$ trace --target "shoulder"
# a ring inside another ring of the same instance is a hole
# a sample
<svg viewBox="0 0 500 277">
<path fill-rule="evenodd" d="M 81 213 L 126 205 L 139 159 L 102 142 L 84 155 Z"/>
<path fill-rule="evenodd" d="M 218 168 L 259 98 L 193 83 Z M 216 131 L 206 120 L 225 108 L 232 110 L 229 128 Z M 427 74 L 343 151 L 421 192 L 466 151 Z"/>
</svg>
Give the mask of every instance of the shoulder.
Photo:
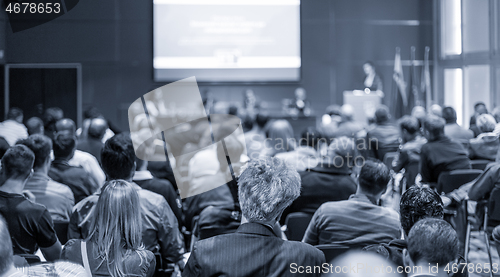
<svg viewBox="0 0 500 277">
<path fill-rule="evenodd" d="M 159 194 L 149 190 L 140 188 L 138 191 L 137 191 L 140 198 L 142 200 L 152 204 L 155 205 L 163 204 L 163 202 L 167 202 L 166 201 L 163 196 Z"/>
<path fill-rule="evenodd" d="M 81 248 L 81 244 L 82 240 L 80 239 L 71 239 L 66 242 L 66 243 L 63 248 L 62 255 L 61 253 L 61 258 L 66 260 L 77 261 L 80 259 Z"/>
<path fill-rule="evenodd" d="M 284 241 L 283 245 L 284 245 L 285 248 L 292 250 L 296 253 L 301 253 L 301 256 L 320 258 L 324 255 L 322 251 L 315 247 L 307 243 L 305 243 L 297 241 Z"/>
</svg>

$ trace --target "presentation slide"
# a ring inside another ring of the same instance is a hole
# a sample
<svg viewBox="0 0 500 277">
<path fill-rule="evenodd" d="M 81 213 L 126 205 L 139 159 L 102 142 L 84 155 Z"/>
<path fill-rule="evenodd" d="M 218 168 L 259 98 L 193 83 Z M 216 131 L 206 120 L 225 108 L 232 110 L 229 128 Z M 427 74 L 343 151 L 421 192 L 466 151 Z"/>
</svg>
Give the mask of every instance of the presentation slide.
<svg viewBox="0 0 500 277">
<path fill-rule="evenodd" d="M 300 80 L 301 55 L 300 46 L 300 0 L 154 0 L 154 75 L 156 81 L 173 81 L 193 76 L 200 82 L 255 82 L 296 81 Z"/>
</svg>

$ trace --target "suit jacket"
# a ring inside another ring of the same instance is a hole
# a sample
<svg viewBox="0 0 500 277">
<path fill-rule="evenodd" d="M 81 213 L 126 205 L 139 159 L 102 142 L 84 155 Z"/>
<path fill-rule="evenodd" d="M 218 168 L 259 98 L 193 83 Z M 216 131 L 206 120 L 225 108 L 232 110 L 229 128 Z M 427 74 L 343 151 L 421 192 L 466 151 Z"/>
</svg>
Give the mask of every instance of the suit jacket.
<svg viewBox="0 0 500 277">
<path fill-rule="evenodd" d="M 298 242 L 284 240 L 276 236 L 270 227 L 257 223 L 246 223 L 241 225 L 235 233 L 222 235 L 198 241 L 195 245 L 182 276 L 186 277 L 195 276 L 224 276 L 228 277 L 261 276 L 271 277 L 294 276 L 319 276 L 322 274 L 292 273 L 300 266 L 309 267 L 320 266 L 326 261 L 324 255 L 321 251 L 310 245 Z"/>
<path fill-rule="evenodd" d="M 454 139 L 462 143 L 466 143 L 467 142 L 474 137 L 474 133 L 472 130 L 468 130 L 464 128 L 463 128 L 456 123 L 449 123 L 451 124 L 446 124 L 444 130 L 446 136 L 452 139 Z"/>
<path fill-rule="evenodd" d="M 392 152 L 397 152 L 399 148 L 399 142 L 400 132 L 398 128 L 394 125 L 390 123 L 383 123 L 381 124 L 377 124 L 376 127 L 369 131 L 368 130 L 366 141 L 368 144 L 369 155 L 381 161 L 383 161 L 385 154 Z"/>
</svg>

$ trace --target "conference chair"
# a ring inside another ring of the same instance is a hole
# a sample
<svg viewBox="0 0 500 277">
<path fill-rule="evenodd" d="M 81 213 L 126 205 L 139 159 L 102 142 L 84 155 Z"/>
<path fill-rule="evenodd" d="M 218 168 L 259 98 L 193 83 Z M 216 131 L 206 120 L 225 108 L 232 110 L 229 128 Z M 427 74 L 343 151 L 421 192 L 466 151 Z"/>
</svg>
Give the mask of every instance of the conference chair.
<svg viewBox="0 0 500 277">
<path fill-rule="evenodd" d="M 439 175 L 437 187 L 436 188 L 438 193 L 448 193 L 454 190 L 467 183 L 472 181 L 478 177 L 484 171 L 477 169 L 461 169 L 459 170 L 455 170 L 447 172 L 444 172 Z"/>
<path fill-rule="evenodd" d="M 398 155 L 398 152 L 389 152 L 384 155 L 383 162 L 391 171 L 393 167 L 393 165 L 392 167 L 393 162 Z"/>
<path fill-rule="evenodd" d="M 294 212 L 296 213 L 291 213 L 286 217 L 285 222 L 286 227 L 285 234 L 289 240 L 296 241 L 301 241 L 310 222 L 313 214 L 309 214 L 301 212 Z"/>
<path fill-rule="evenodd" d="M 488 160 L 471 160 L 471 163 L 472 169 L 477 169 L 482 170 L 484 171 L 489 163 L 492 163 L 492 161 Z"/>
<path fill-rule="evenodd" d="M 351 249 L 347 246 L 339 246 L 327 244 L 326 244 L 314 246 L 323 252 L 325 256 L 326 262 L 330 263 L 331 261 L 345 253 Z"/>
</svg>

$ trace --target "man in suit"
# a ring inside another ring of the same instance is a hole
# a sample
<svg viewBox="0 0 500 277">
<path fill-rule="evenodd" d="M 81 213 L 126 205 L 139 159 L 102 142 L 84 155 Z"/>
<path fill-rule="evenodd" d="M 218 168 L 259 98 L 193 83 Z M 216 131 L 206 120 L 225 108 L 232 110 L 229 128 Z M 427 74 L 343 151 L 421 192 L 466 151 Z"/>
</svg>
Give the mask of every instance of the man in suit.
<svg viewBox="0 0 500 277">
<path fill-rule="evenodd" d="M 298 173 L 281 160 L 276 158 L 268 158 L 264 160 L 251 160 L 245 170 L 241 173 L 238 183 L 238 194 L 243 216 L 241 225 L 235 233 L 221 235 L 198 241 L 195 245 L 182 276 L 239 276 L 320 276 L 321 272 L 312 273 L 300 272 L 300 265 L 304 269 L 312 269 L 316 266 L 320 266 L 326 261 L 322 252 L 312 246 L 298 242 L 286 241 L 277 236 L 273 231 L 272 227 L 279 219 L 284 209 L 300 195 L 300 178 Z M 294 263 L 297 268 L 297 272 L 292 271 Z"/>
</svg>

